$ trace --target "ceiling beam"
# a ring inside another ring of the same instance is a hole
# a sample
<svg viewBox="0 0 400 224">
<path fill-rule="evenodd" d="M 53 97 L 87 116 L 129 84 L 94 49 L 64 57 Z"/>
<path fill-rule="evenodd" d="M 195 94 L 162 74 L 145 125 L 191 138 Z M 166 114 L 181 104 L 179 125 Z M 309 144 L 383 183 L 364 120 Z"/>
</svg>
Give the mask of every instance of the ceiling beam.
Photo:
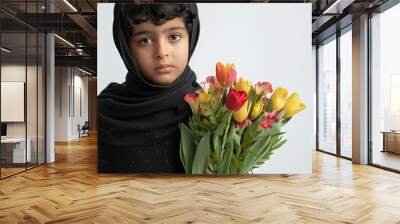
<svg viewBox="0 0 400 224">
<path fill-rule="evenodd" d="M 91 38 L 96 39 L 97 35 L 97 31 L 96 28 L 93 27 L 82 15 L 73 13 L 75 14 L 67 14 L 67 16 L 83 29 Z"/>
<path fill-rule="evenodd" d="M 55 65 L 58 66 L 74 66 L 87 67 L 91 69 L 92 71 L 96 71 L 97 65 L 97 61 L 95 57 L 87 56 L 55 56 Z"/>
<path fill-rule="evenodd" d="M 354 2 L 356 1 L 354 0 L 338 0 L 334 1 L 324 9 L 322 14 L 342 14 L 345 8 L 346 8 Z"/>
</svg>

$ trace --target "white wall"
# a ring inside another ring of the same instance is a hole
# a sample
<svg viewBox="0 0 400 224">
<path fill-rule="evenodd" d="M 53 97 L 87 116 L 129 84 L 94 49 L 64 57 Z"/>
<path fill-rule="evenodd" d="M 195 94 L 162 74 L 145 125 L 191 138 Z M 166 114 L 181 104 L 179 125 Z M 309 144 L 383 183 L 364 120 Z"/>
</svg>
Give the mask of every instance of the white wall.
<svg viewBox="0 0 400 224">
<path fill-rule="evenodd" d="M 68 94 L 68 84 L 69 84 L 68 79 L 68 67 L 55 67 L 55 96 L 55 141 L 66 141 L 68 138 L 67 132 L 68 134 L 67 128 L 68 106 L 68 95 L 65 98 L 65 93 Z"/>
<path fill-rule="evenodd" d="M 56 67 L 55 98 L 55 114 L 56 126 L 55 141 L 67 141 L 79 138 L 78 137 L 78 124 L 83 125 L 88 119 L 88 78 L 81 72 L 75 68 L 69 67 Z M 81 105 L 82 109 L 82 113 L 81 114 L 77 105 Z"/>
<path fill-rule="evenodd" d="M 240 3 L 230 4 L 224 3 L 212 4 L 198 3 L 201 28 L 199 42 L 190 63 L 191 68 L 195 71 L 199 82 L 204 81 L 206 76 L 215 73 L 215 65 L 217 61 L 235 63 L 238 73 L 254 82 L 261 81 L 270 81 L 274 88 L 281 86 L 286 87 L 291 92 L 298 91 L 308 108 L 297 116 L 285 127 L 287 142 L 285 146 L 278 150 L 264 166 L 257 169 L 254 173 L 311 173 L 311 150 L 315 148 L 314 121 L 314 113 L 315 75 L 312 68 L 311 11 L 311 4 L 276 4 L 254 3 Z M 98 94 L 111 82 L 123 82 L 126 74 L 126 69 L 114 45 L 112 34 L 113 4 L 98 4 Z"/>
</svg>

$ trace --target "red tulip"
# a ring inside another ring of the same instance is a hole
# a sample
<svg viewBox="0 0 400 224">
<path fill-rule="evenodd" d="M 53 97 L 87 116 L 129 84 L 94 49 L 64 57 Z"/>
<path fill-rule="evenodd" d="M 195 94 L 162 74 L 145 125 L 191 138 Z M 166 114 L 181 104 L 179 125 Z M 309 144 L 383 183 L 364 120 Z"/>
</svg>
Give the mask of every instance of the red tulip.
<svg viewBox="0 0 400 224">
<path fill-rule="evenodd" d="M 230 110 L 236 111 L 240 109 L 244 103 L 248 100 L 248 97 L 245 91 L 236 91 L 235 89 L 231 88 L 230 88 L 228 93 L 226 97 L 226 107 Z"/>
<path fill-rule="evenodd" d="M 237 72 L 236 71 L 234 67 L 234 64 L 227 64 L 226 67 L 221 63 L 217 63 L 216 66 L 216 74 L 217 80 L 220 85 L 224 87 L 228 87 L 229 86 L 236 81 Z"/>
</svg>

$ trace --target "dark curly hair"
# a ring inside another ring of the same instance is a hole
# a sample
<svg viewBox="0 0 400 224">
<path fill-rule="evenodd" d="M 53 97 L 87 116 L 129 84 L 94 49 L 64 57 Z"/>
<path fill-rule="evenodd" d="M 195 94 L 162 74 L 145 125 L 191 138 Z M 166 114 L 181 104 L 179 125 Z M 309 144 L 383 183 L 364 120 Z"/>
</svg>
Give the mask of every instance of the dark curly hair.
<svg viewBox="0 0 400 224">
<path fill-rule="evenodd" d="M 161 25 L 168 21 L 177 17 L 182 17 L 184 20 L 186 28 L 190 30 L 192 26 L 192 20 L 197 16 L 195 12 L 192 11 L 187 3 L 136 3 L 134 4 L 121 4 L 121 10 L 123 18 L 127 18 L 124 26 L 125 29 L 129 30 L 129 37 L 133 36 L 132 35 L 132 31 L 133 25 L 137 25 L 146 22 L 150 20 L 153 24 L 157 25 Z"/>
</svg>

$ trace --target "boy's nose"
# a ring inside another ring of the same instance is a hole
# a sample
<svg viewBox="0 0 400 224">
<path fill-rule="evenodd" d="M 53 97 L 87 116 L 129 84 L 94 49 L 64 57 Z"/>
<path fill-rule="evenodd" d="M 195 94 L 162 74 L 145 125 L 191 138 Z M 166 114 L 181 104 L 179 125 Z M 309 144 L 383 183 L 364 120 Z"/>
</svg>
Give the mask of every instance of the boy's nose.
<svg viewBox="0 0 400 224">
<path fill-rule="evenodd" d="M 157 44 L 156 49 L 156 54 L 155 52 L 156 58 L 163 58 L 169 56 L 168 49 L 168 48 L 167 44 L 162 41 L 161 41 Z"/>
</svg>

